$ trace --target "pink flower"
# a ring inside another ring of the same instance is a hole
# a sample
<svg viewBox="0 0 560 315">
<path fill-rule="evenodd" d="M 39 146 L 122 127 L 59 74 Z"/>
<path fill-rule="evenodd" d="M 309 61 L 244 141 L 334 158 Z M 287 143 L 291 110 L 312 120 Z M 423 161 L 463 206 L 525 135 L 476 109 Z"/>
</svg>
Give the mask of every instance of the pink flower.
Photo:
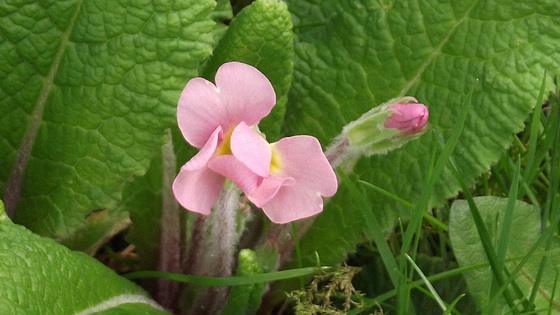
<svg viewBox="0 0 560 315">
<path fill-rule="evenodd" d="M 202 78 L 195 78 L 189 81 L 182 92 L 178 105 L 177 116 L 179 128 L 187 141 L 194 146 L 202 150 L 183 166 L 173 184 L 173 190 L 176 198 L 181 205 L 191 211 L 206 215 L 210 214 L 210 209 L 217 199 L 225 181 L 223 173 L 239 185 L 242 190 L 256 190 L 258 176 L 267 176 L 271 152 L 267 142 L 248 126 L 254 126 L 263 118 L 268 115 L 275 104 L 276 98 L 272 85 L 264 75 L 252 66 L 236 62 L 223 64 L 218 70 L 215 79 L 216 85 Z"/>
<path fill-rule="evenodd" d="M 424 132 L 427 127 L 427 123 L 429 115 L 428 109 L 425 105 L 418 103 L 416 99 L 412 98 L 410 99 L 415 103 L 401 103 L 389 105 L 388 108 L 395 110 L 395 112 L 390 118 L 385 121 L 384 126 L 387 128 L 395 128 L 401 131 L 403 136 L 406 136 L 419 133 Z"/>
<path fill-rule="evenodd" d="M 248 65 L 236 62 L 221 65 L 216 75 L 216 86 L 203 78 L 196 78 L 189 81 L 180 98 L 178 108 L 178 122 L 185 139 L 192 145 L 202 150 L 183 166 L 173 185 L 173 191 L 180 204 L 188 210 L 207 215 L 217 199 L 226 177 L 235 183 L 256 206 L 263 208 L 267 216 L 275 223 L 284 223 L 311 216 L 322 211 L 323 203 L 322 196 L 328 197 L 334 195 L 337 189 L 336 176 L 325 156 L 317 139 L 309 136 L 298 136 L 285 138 L 273 144 L 269 144 L 255 127 L 261 119 L 268 115 L 275 103 L 275 93 L 268 79 L 256 69 Z"/>
</svg>

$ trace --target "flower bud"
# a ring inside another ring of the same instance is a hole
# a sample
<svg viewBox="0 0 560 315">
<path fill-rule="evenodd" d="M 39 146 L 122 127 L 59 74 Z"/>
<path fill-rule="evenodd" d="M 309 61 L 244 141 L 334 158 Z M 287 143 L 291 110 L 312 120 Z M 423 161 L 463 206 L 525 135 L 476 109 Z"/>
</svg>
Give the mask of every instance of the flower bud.
<svg viewBox="0 0 560 315">
<path fill-rule="evenodd" d="M 385 154 L 422 135 L 429 128 L 427 123 L 429 114 L 427 107 L 420 103 L 413 97 L 404 97 L 391 100 L 372 109 L 364 114 L 357 120 L 350 123 L 344 127 L 342 133 L 335 140 L 326 153 L 332 166 L 336 167 L 345 162 L 345 168 L 352 167 L 354 162 L 362 155 L 370 156 L 376 154 Z"/>
<path fill-rule="evenodd" d="M 427 123 L 429 114 L 426 105 L 420 104 L 414 99 L 415 103 L 405 104 L 399 103 L 390 105 L 387 107 L 396 111 L 390 118 L 385 121 L 384 126 L 387 128 L 395 128 L 401 131 L 403 136 L 406 136 L 416 134 L 421 134 L 426 131 L 428 126 Z"/>
</svg>

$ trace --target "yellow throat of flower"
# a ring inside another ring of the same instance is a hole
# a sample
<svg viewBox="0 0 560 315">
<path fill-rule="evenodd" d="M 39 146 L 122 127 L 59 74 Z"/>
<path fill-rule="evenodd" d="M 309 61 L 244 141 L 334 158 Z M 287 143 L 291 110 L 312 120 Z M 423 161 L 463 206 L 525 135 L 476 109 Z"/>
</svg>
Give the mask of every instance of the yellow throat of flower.
<svg viewBox="0 0 560 315">
<path fill-rule="evenodd" d="M 222 141 L 219 145 L 216 151 L 214 156 L 229 155 L 233 155 L 231 148 L 231 136 L 235 128 L 230 128 L 227 133 L 225 133 Z M 271 162 L 269 172 L 275 174 L 281 174 L 282 167 L 281 158 L 275 148 L 273 144 L 269 144 L 272 154 L 271 158 Z M 258 133 L 262 135 L 257 129 Z"/>
<path fill-rule="evenodd" d="M 269 172 L 274 174 L 278 174 L 281 173 L 281 168 L 282 170 L 281 163 L 281 159 L 277 151 L 275 150 L 274 145 L 270 145 L 270 147 L 272 152 L 271 161 Z"/>
<path fill-rule="evenodd" d="M 231 136 L 233 132 L 234 128 L 230 128 L 227 133 L 224 134 L 224 138 L 221 144 L 217 148 L 215 156 L 228 155 L 233 155 L 233 153 L 231 149 Z"/>
</svg>

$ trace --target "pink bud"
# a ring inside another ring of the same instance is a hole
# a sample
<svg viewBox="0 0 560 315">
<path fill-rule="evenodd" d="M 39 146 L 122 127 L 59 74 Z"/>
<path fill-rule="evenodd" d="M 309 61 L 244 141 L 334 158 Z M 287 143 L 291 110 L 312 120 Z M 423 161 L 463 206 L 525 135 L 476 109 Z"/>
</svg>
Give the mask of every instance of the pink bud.
<svg viewBox="0 0 560 315">
<path fill-rule="evenodd" d="M 396 111 L 390 118 L 385 121 L 384 126 L 387 128 L 395 128 L 402 131 L 402 136 L 406 136 L 424 132 L 427 128 L 427 123 L 429 115 L 428 108 L 424 105 L 416 102 L 411 104 L 402 103 L 392 104 L 387 107 Z"/>
</svg>

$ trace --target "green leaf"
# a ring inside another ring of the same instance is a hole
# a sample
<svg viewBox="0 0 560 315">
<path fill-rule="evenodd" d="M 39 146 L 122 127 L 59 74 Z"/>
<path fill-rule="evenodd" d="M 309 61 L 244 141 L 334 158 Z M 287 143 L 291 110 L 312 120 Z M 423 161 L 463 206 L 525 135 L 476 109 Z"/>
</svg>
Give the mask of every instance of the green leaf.
<svg viewBox="0 0 560 315">
<path fill-rule="evenodd" d="M 133 283 L 121 277 L 94 259 L 82 253 L 73 252 L 50 239 L 36 235 L 23 227 L 12 223 L 5 214 L 3 204 L 0 200 L 0 277 L 2 281 L 0 287 L 0 314 L 91 314 L 97 311 L 104 314 L 125 312 L 148 314 L 168 314 L 141 289 Z"/>
<path fill-rule="evenodd" d="M 462 104 L 470 88 L 479 80 L 462 134 L 453 156 L 468 185 L 474 182 L 476 175 L 488 169 L 510 143 L 512 135 L 523 128 L 523 122 L 535 102 L 545 68 L 551 73 L 560 70 L 560 4 L 553 0 L 513 1 L 476 0 L 443 2 L 433 0 L 377 1 L 373 0 L 341 1 L 329 0 L 304 2 L 289 0 L 288 4 L 295 21 L 294 30 L 297 36 L 293 85 L 290 93 L 284 132 L 288 134 L 313 134 L 325 145 L 342 130 L 343 126 L 357 118 L 372 107 L 394 97 L 410 95 L 427 105 L 430 111 L 429 124 L 448 140 Z M 429 170 L 430 150 L 438 140 L 431 131 L 420 138 L 386 155 L 363 159 L 356 165 L 354 172 L 358 177 L 410 202 L 417 203 Z M 360 231 L 371 228 L 363 220 L 355 224 L 345 224 L 332 231 L 345 236 L 348 246 L 336 243 L 345 250 L 334 253 L 331 245 L 320 241 L 326 231 L 339 224 L 341 217 L 353 216 L 358 211 L 348 208 L 353 204 L 351 195 L 340 193 L 332 199 L 302 242 L 303 252 L 311 258 L 317 250 L 324 263 L 339 261 L 345 251 L 354 251 L 353 245 L 361 240 Z M 379 194 L 369 194 L 368 200 L 384 231 L 390 231 L 398 217 L 408 219 L 411 213 L 397 202 Z M 461 188 L 447 165 L 436 181 L 428 206 L 438 206 Z M 545 90 L 552 89 L 549 82 Z"/>
<path fill-rule="evenodd" d="M 452 204 L 450 220 L 450 236 L 454 252 L 461 267 L 465 267 L 482 263 L 489 263 L 479 238 L 469 206 L 466 201 L 457 201 Z M 541 237 L 541 222 L 538 208 L 520 201 L 516 201 L 514 210 L 511 230 L 516 231 L 510 235 L 506 258 L 521 257 L 525 255 Z M 508 202 L 507 198 L 491 197 L 476 197 L 474 199 L 493 242 L 498 238 L 500 227 L 498 226 L 503 220 Z M 492 279 L 492 275 L 489 268 L 475 270 L 464 274 L 471 293 L 475 299 L 480 309 L 484 309 L 488 304 Z M 542 257 L 536 255 L 528 260 L 514 279 L 522 291 L 524 296 L 528 296 L 532 289 L 541 261 Z M 549 307 L 551 299 L 556 302 L 560 297 L 560 292 L 554 292 L 554 276 L 542 278 L 535 301 L 536 309 L 545 309 Z M 551 254 L 546 261 L 545 274 L 552 275 L 557 274 L 560 261 L 560 254 Z M 504 297 L 500 297 L 495 308 L 496 312 L 503 313 L 509 309 Z M 560 251 L 560 240 L 556 237 L 550 250 Z M 517 262 L 510 262 L 505 264 L 506 268 L 511 271 L 518 266 Z"/>
<path fill-rule="evenodd" d="M 166 141 L 165 129 L 175 124 L 175 107 L 181 91 L 188 79 L 196 75 L 198 64 L 211 53 L 215 23 L 210 16 L 215 1 L 154 2 L 143 0 L 116 1 L 70 0 L 43 2 L 28 1 L 4 2 L 0 4 L 0 93 L 0 185 L 8 212 L 20 223 L 38 233 L 64 239 L 83 226 L 83 219 L 93 210 L 106 209 L 110 211 L 118 207 L 124 185 L 135 176 L 144 174 L 154 153 Z"/>
<path fill-rule="evenodd" d="M 277 140 L 280 136 L 280 130 L 284 117 L 287 99 L 287 94 L 292 81 L 293 60 L 294 56 L 292 25 L 291 17 L 284 2 L 258 0 L 243 9 L 234 19 L 213 52 L 213 54 L 202 73 L 205 78 L 213 80 L 217 69 L 224 63 L 231 61 L 240 61 L 256 67 L 271 81 L 277 96 L 277 103 L 270 114 L 259 124 L 259 128 L 267 135 L 269 143 Z"/>
</svg>

